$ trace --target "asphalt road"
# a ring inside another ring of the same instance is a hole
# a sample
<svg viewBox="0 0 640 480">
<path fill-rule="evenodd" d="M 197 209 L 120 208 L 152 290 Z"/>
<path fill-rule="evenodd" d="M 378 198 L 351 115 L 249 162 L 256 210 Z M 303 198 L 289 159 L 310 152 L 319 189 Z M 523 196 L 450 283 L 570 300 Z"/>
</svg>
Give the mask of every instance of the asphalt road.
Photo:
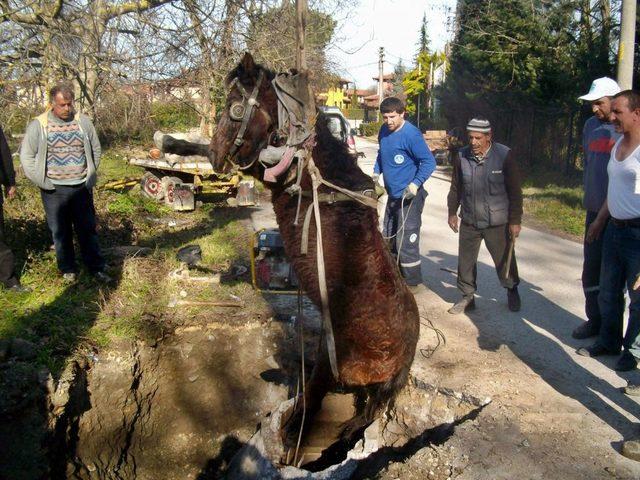
<svg viewBox="0 0 640 480">
<path fill-rule="evenodd" d="M 640 382 L 640 370 L 621 374 L 612 369 L 617 357 L 584 358 L 575 354 L 576 348 L 591 344 L 593 339 L 578 341 L 570 337 L 571 331 L 584 320 L 584 299 L 580 280 L 582 265 L 582 244 L 524 226 L 515 248 L 521 282 L 519 288 L 522 300 L 522 310 L 517 313 L 509 312 L 506 306 L 506 292 L 499 284 L 490 255 L 483 244 L 478 263 L 478 288 L 475 312 L 455 319 L 445 311 L 461 296 L 456 287 L 458 237 L 448 226 L 446 200 L 450 181 L 440 168 L 424 185 L 429 193 L 424 209 L 421 236 L 422 276 L 429 293 L 417 296 L 418 304 L 436 324 L 451 335 L 462 326 L 471 328 L 469 338 L 475 337 L 476 345 L 461 342 L 459 357 L 474 356 L 478 351 L 495 352 L 502 346 L 509 350 L 508 361 L 521 362 L 523 367 L 533 372 L 541 385 L 532 389 L 532 395 L 539 391 L 539 401 L 544 402 L 546 393 L 542 393 L 542 385 L 551 386 L 560 397 L 580 404 L 580 410 L 593 421 L 594 430 L 587 434 L 603 450 L 611 453 L 611 446 L 623 439 L 640 436 L 640 407 L 637 400 L 624 395 L 620 389 L 630 380 Z M 359 138 L 356 147 L 367 155 L 359 161 L 364 172 L 372 174 L 377 148 L 377 143 Z M 630 463 L 640 479 L 638 465 L 614 453 L 614 458 L 623 463 Z"/>
<path fill-rule="evenodd" d="M 445 311 L 460 297 L 456 285 L 458 238 L 448 227 L 446 203 L 449 180 L 439 169 L 424 185 L 429 193 L 424 210 L 421 235 L 422 275 L 426 289 L 416 297 L 419 307 L 429 321 L 445 334 L 447 342 L 432 355 L 417 355 L 411 372 L 435 384 L 481 397 L 488 395 L 495 400 L 476 421 L 477 425 L 456 429 L 456 439 L 468 454 L 469 464 L 476 465 L 463 478 L 503 479 L 522 478 L 578 478 L 582 480 L 605 478 L 640 479 L 640 464 L 618 454 L 621 440 L 640 436 L 640 399 L 626 396 L 620 391 L 629 379 L 640 383 L 640 371 L 620 373 L 614 371 L 615 357 L 584 358 L 575 354 L 576 348 L 591 344 L 592 340 L 577 341 L 571 338 L 571 331 L 585 319 L 581 282 L 582 244 L 524 226 L 515 248 L 521 281 L 522 310 L 514 314 L 506 308 L 506 292 L 499 284 L 491 258 L 483 245 L 479 254 L 476 310 L 467 315 L 450 315 Z M 358 138 L 355 145 L 366 155 L 357 161 L 364 172 L 371 175 L 377 151 L 377 143 Z M 252 215 L 255 228 L 276 226 L 272 211 L 266 205 Z M 418 350 L 433 347 L 436 342 L 434 332 L 423 323 Z"/>
</svg>

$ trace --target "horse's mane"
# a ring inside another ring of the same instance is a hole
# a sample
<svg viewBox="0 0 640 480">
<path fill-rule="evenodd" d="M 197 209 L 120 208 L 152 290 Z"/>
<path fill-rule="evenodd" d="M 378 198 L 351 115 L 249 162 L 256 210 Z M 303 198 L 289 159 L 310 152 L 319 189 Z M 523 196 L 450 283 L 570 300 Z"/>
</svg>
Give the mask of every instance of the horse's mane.
<svg viewBox="0 0 640 480">
<path fill-rule="evenodd" d="M 273 80 L 276 76 L 275 72 L 267 68 L 260 64 L 255 64 L 255 68 L 248 71 L 240 64 L 230 71 L 225 80 L 225 85 L 228 86 L 237 77 L 238 81 L 244 85 L 254 85 L 257 81 L 259 72 L 262 70 L 269 81 Z"/>
<path fill-rule="evenodd" d="M 346 144 L 335 138 L 327 126 L 326 116 L 319 111 L 316 123 L 316 138 L 318 147 L 314 151 L 314 158 L 326 179 L 341 186 L 360 189 L 371 188 L 370 182 L 370 178 L 361 171 L 357 164 L 356 158 L 350 153 Z"/>
</svg>

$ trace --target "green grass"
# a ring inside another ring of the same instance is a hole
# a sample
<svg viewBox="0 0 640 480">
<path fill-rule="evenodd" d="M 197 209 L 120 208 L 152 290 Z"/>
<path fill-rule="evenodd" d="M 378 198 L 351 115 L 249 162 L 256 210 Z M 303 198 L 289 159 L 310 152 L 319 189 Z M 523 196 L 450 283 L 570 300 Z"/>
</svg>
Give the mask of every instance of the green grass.
<svg viewBox="0 0 640 480">
<path fill-rule="evenodd" d="M 524 205 L 525 214 L 529 215 L 537 222 L 546 227 L 578 239 L 583 235 L 584 227 L 585 211 L 582 205 L 583 191 L 580 178 L 578 174 L 565 178 L 560 177 L 550 170 L 542 172 L 533 172 L 527 175 L 523 185 Z"/>
<path fill-rule="evenodd" d="M 67 359 L 76 351 L 105 347 L 117 339 L 143 339 L 153 341 L 195 313 L 191 310 L 168 308 L 169 300 L 184 288 L 192 295 L 210 296 L 231 294 L 240 287 L 236 285 L 221 285 L 217 295 L 210 285 L 206 291 L 195 290 L 189 285 L 178 285 L 168 274 L 179 266 L 175 253 L 182 246 L 198 243 L 203 251 L 203 265 L 213 271 L 225 273 L 234 263 L 248 264 L 248 248 L 249 234 L 242 219 L 243 210 L 227 208 L 222 196 L 218 205 L 207 204 L 194 212 L 174 212 L 166 206 L 141 196 L 138 189 L 119 193 L 99 188 L 95 190 L 95 204 L 98 218 L 99 238 L 104 251 L 119 245 L 136 245 L 152 247 L 152 254 L 144 258 L 119 258 L 107 255 L 110 275 L 116 279 L 115 284 L 107 287 L 96 284 L 84 271 L 75 285 L 64 284 L 57 270 L 54 252 L 50 248 L 51 240 L 45 223 L 39 191 L 23 177 L 18 177 L 19 199 L 5 204 L 5 228 L 8 242 L 14 252 L 23 283 L 34 290 L 20 295 L 0 289 L 0 339 L 24 338 L 38 346 L 37 364 L 46 366 L 55 374 L 61 371 Z M 128 166 L 122 151 L 109 150 L 104 153 L 99 172 L 99 184 L 141 174 L 140 168 Z M 201 310 L 197 314 L 197 318 L 220 314 Z"/>
</svg>

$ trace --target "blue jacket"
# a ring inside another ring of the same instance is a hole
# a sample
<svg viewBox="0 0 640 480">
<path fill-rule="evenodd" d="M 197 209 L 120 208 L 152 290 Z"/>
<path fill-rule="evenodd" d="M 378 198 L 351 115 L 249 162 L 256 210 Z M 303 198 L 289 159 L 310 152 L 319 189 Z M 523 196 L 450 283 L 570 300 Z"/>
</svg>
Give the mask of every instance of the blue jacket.
<svg viewBox="0 0 640 480">
<path fill-rule="evenodd" d="M 374 168 L 374 174 L 383 174 L 385 188 L 390 198 L 394 199 L 401 198 L 404 190 L 411 182 L 420 188 L 433 172 L 436 166 L 436 162 L 421 133 L 416 127 L 406 120 L 402 127 L 394 132 L 390 132 L 386 124 L 381 127 L 378 137 L 379 149 Z"/>
<path fill-rule="evenodd" d="M 592 116 L 585 123 L 583 131 L 584 169 L 584 198 L 583 203 L 586 211 L 598 212 L 607 196 L 608 180 L 607 167 L 610 157 L 611 149 L 621 134 L 616 132 L 612 124 L 600 121 L 597 117 Z"/>
</svg>

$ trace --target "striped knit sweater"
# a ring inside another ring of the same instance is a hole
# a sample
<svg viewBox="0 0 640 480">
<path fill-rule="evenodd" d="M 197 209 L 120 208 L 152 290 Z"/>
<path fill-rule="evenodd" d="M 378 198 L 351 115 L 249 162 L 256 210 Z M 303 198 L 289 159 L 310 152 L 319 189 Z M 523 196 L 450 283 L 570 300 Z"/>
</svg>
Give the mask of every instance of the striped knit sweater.
<svg viewBox="0 0 640 480">
<path fill-rule="evenodd" d="M 55 121 L 50 120 L 47 126 L 47 175 L 54 184 L 59 184 L 70 185 L 82 183 L 85 179 L 87 174 L 87 166 L 84 148 L 84 134 L 79 127 L 78 123 L 75 119 L 69 122 Z"/>
</svg>

